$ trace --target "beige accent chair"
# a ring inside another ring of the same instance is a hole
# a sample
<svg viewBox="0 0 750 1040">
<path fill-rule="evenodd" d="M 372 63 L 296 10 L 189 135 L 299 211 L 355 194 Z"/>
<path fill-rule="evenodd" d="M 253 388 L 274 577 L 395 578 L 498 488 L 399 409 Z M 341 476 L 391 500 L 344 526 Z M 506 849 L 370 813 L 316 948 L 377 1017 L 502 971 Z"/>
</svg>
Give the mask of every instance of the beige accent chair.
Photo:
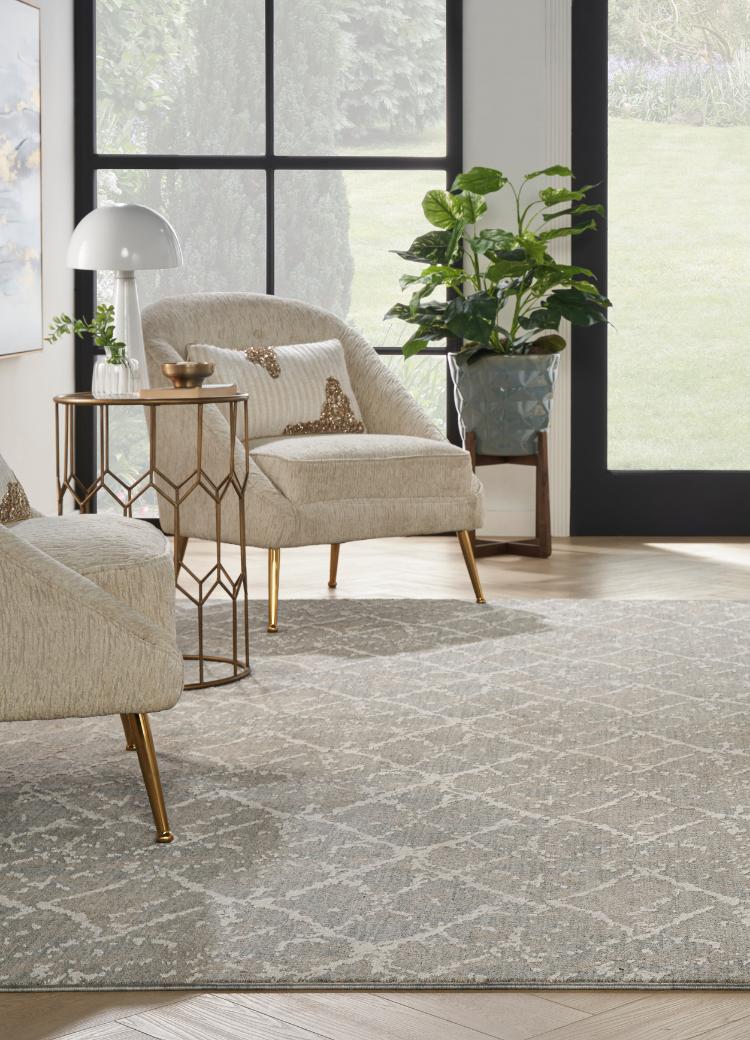
<svg viewBox="0 0 750 1040">
<path fill-rule="evenodd" d="M 373 349 L 356 331 L 332 314 L 301 302 L 262 295 L 213 293 L 167 298 L 144 309 L 143 324 L 150 385 L 168 386 L 160 365 L 185 359 L 189 345 L 196 343 L 239 349 L 262 345 L 277 346 L 339 339 L 343 346 L 349 376 L 367 433 L 290 436 L 250 441 L 250 473 L 245 499 L 247 543 L 269 550 L 269 632 L 277 631 L 280 548 L 319 544 L 331 544 L 329 587 L 336 587 L 339 544 L 354 540 L 456 531 L 478 603 L 484 599 L 468 532 L 480 526 L 482 518 L 482 488 L 472 470 L 470 455 L 447 441 Z M 196 409 L 161 409 L 156 453 L 158 466 L 173 480 L 186 479 L 195 467 Z M 217 538 L 215 510 L 208 496 L 192 495 L 180 509 L 180 531 L 175 530 L 172 508 L 160 497 L 159 505 L 162 530 L 175 536 L 175 557 L 182 561 L 188 537 Z M 202 449 L 204 466 L 218 482 L 225 472 L 230 431 L 219 405 L 205 405 Z M 238 517 L 222 520 L 221 541 L 238 544 Z M 238 438 L 233 448 L 241 459 L 242 445 Z"/>
<path fill-rule="evenodd" d="M 28 721 L 121 714 L 128 750 L 136 750 L 154 818 L 157 843 L 172 842 L 148 715 L 171 707 L 179 700 L 183 686 L 183 662 L 176 645 L 173 561 L 168 540 L 153 526 L 137 520 L 102 516 L 35 517 L 7 526 L 0 525 L 0 721 Z"/>
</svg>

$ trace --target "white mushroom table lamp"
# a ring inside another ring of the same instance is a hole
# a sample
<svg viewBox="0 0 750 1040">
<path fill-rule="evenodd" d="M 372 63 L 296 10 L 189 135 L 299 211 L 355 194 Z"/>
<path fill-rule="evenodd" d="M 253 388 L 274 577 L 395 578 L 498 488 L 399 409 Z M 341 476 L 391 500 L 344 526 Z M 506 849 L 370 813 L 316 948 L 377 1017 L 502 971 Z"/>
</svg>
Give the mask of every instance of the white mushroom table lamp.
<svg viewBox="0 0 750 1040">
<path fill-rule="evenodd" d="M 174 268 L 182 265 L 182 253 L 176 233 L 168 221 L 155 211 L 142 205 L 118 203 L 99 207 L 87 214 L 74 229 L 67 252 L 68 267 L 86 270 L 111 270 L 115 272 L 114 309 L 115 337 L 125 343 L 128 356 L 138 361 L 141 385 L 147 386 L 147 372 L 141 319 L 135 275 L 136 270 Z"/>
</svg>

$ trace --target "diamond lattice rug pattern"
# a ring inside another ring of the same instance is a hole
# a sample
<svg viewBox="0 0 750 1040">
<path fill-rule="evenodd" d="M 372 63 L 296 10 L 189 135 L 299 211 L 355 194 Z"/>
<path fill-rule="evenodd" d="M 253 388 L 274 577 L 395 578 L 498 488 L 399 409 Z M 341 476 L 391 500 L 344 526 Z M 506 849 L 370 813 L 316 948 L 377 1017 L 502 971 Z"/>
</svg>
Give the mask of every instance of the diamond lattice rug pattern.
<svg viewBox="0 0 750 1040">
<path fill-rule="evenodd" d="M 733 602 L 511 602 L 483 608 L 457 601 L 341 601 L 285 602 L 282 631 L 275 637 L 253 627 L 254 676 L 233 686 L 186 694 L 175 709 L 152 720 L 176 843 L 157 847 L 135 756 L 125 753 L 118 719 L 0 725 L 0 988 L 72 988 L 309 986 L 750 985 L 750 604 Z M 214 607 L 209 625 L 216 639 L 226 630 L 226 607 Z"/>
</svg>

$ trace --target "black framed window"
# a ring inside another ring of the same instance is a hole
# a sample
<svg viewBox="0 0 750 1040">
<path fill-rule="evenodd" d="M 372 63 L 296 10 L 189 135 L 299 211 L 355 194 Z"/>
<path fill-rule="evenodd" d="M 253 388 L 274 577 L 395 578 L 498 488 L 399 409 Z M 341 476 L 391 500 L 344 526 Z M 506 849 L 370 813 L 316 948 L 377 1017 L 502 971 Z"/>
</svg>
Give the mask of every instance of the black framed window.
<svg viewBox="0 0 750 1040">
<path fill-rule="evenodd" d="M 397 297 L 403 263 L 388 251 L 404 247 L 425 228 L 419 204 L 426 190 L 452 181 L 462 165 L 462 5 L 460 0 L 392 0 L 380 5 L 364 0 L 130 0 L 76 0 L 76 219 L 105 201 L 138 201 L 163 213 L 176 228 L 186 260 L 183 269 L 141 273 L 138 278 L 142 306 L 172 293 L 219 290 L 267 292 L 299 298 L 333 311 L 359 328 L 454 440 L 457 430 L 445 359 L 448 343 L 404 364 L 399 351 L 407 330 L 381 318 Z M 91 311 L 98 291 L 91 273 L 76 272 L 76 306 L 79 313 Z M 76 389 L 90 388 L 92 348 L 84 342 L 76 347 Z M 78 448 L 83 471 L 95 448 L 90 430 L 82 429 Z M 107 272 L 98 275 L 101 298 L 109 298 Z"/>
<path fill-rule="evenodd" d="M 738 86 L 750 41 L 750 15 L 744 2 L 708 5 L 692 0 L 633 4 L 628 0 L 573 0 L 573 167 L 580 182 L 599 184 L 597 200 L 608 207 L 603 233 L 574 239 L 573 263 L 593 269 L 613 302 L 612 328 L 574 329 L 572 363 L 572 533 L 579 534 L 672 535 L 747 535 L 750 531 L 750 430 L 745 402 L 750 368 L 742 332 L 750 318 L 748 295 L 738 291 L 750 254 L 744 185 L 750 150 L 750 109 L 747 92 Z"/>
</svg>

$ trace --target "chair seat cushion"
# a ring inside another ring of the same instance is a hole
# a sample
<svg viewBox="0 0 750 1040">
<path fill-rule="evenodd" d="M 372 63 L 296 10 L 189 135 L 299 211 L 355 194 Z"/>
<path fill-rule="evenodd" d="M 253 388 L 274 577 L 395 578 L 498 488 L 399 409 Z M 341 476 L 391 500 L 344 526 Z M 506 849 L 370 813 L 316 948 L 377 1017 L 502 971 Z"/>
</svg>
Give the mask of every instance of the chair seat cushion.
<svg viewBox="0 0 750 1040">
<path fill-rule="evenodd" d="M 172 556 L 168 540 L 156 527 L 143 521 L 107 515 L 76 516 L 40 517 L 22 521 L 14 526 L 12 532 L 65 566 L 90 580 L 136 610 L 168 632 L 174 633 L 174 593 Z"/>
<path fill-rule="evenodd" d="M 251 451 L 252 458 L 263 472 L 285 497 L 296 504 L 358 499 L 436 499 L 465 497 L 472 494 L 473 477 L 469 453 L 445 441 L 386 434 L 332 435 L 286 437 L 265 443 Z"/>
</svg>

